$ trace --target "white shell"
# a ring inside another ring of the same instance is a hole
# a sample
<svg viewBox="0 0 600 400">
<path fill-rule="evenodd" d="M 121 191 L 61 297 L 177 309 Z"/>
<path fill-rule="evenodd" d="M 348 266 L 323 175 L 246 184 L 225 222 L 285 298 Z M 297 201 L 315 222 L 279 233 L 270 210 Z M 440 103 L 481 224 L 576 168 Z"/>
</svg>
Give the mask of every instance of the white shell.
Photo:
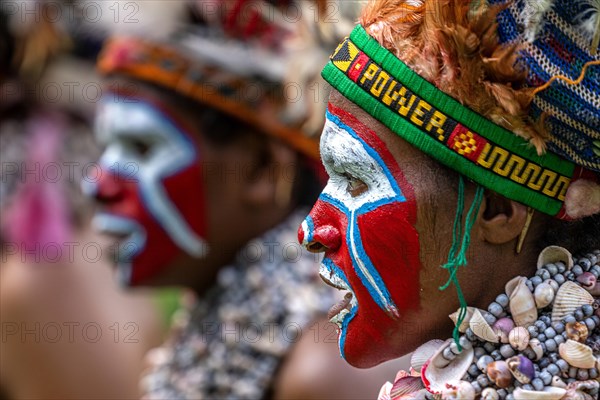
<svg viewBox="0 0 600 400">
<path fill-rule="evenodd" d="M 459 332 L 464 333 L 466 332 L 467 328 L 469 328 L 469 322 L 473 314 L 474 310 L 476 310 L 476 308 L 472 307 L 467 307 L 467 312 L 465 317 L 461 324 L 458 328 Z M 456 326 L 458 319 L 458 317 L 460 310 L 457 310 L 457 311 L 449 315 L 449 318 L 454 322 L 455 326 Z"/>
<path fill-rule="evenodd" d="M 596 358 L 594 357 L 592 349 L 588 346 L 570 339 L 559 345 L 559 355 L 570 365 L 579 368 L 594 368 L 596 364 Z"/>
<path fill-rule="evenodd" d="M 481 400 L 499 400 L 499 396 L 496 390 L 492 388 L 486 388 L 482 391 L 481 396 Z"/>
<path fill-rule="evenodd" d="M 566 389 L 555 387 L 547 387 L 542 391 L 537 391 L 523 390 L 522 388 L 518 388 L 514 390 L 513 395 L 514 398 L 520 400 L 558 400 L 562 398 L 566 393 Z"/>
<path fill-rule="evenodd" d="M 445 359 L 442 354 L 444 349 L 450 345 L 453 340 L 449 338 L 431 358 L 430 361 L 422 370 L 423 375 L 429 383 L 429 387 L 427 389 L 434 393 L 441 393 L 445 388 L 447 383 L 451 381 L 460 381 L 467 371 L 473 360 L 474 352 L 473 348 L 467 349 L 466 348 L 451 361 Z"/>
<path fill-rule="evenodd" d="M 549 246 L 542 251 L 538 257 L 537 265 L 537 269 L 541 268 L 545 265 L 550 263 L 554 263 L 559 261 L 564 263 L 567 268 L 567 270 L 571 270 L 573 266 L 573 260 L 572 256 L 570 252 L 564 248 L 559 246 Z"/>
<path fill-rule="evenodd" d="M 523 327 L 515 327 L 509 334 L 509 342 L 512 347 L 519 351 L 525 350 L 529 345 L 530 339 L 530 335 L 527 329 Z"/>
<path fill-rule="evenodd" d="M 415 371 L 420 373 L 422 367 L 440 347 L 444 344 L 444 340 L 435 339 L 430 341 L 429 341 L 417 348 L 410 358 L 410 365 Z"/>
<path fill-rule="evenodd" d="M 530 340 L 529 345 L 536 355 L 536 359 L 533 361 L 537 361 L 539 360 L 543 357 L 544 351 L 541 345 L 541 342 L 536 338 Z"/>
<path fill-rule="evenodd" d="M 539 309 L 543 308 L 551 304 L 554 299 L 555 295 L 555 291 L 549 283 L 543 282 L 536 287 L 534 292 L 534 296 L 536 307 Z"/>
<path fill-rule="evenodd" d="M 552 315 L 552 323 L 559 322 L 565 317 L 572 314 L 577 308 L 587 304 L 593 304 L 594 300 L 593 296 L 587 291 L 575 283 L 568 281 L 561 286 L 556 294 L 553 306 Z"/>
<path fill-rule="evenodd" d="M 509 305 L 513 320 L 516 326 L 520 326 L 527 327 L 533 324 L 537 319 L 537 309 L 533 295 L 526 284 L 527 278 L 520 276 L 514 278 L 506 284 L 505 289 L 506 293 L 509 298 Z"/>
<path fill-rule="evenodd" d="M 468 382 L 464 381 L 451 381 L 446 384 L 444 389 L 441 394 L 443 400 L 474 400 L 476 396 L 476 392 L 472 385 Z"/>
<path fill-rule="evenodd" d="M 499 338 L 492 328 L 487 322 L 481 313 L 479 309 L 475 309 L 469 323 L 469 326 L 475 335 L 481 339 L 488 342 L 495 343 L 499 343 Z"/>
</svg>

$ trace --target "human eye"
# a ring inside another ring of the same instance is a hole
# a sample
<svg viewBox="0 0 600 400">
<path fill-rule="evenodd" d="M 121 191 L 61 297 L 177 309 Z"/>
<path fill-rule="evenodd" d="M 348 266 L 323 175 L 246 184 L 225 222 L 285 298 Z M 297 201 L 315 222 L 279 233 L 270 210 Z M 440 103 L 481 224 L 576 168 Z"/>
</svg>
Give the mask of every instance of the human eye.
<svg viewBox="0 0 600 400">
<path fill-rule="evenodd" d="M 352 198 L 357 197 L 368 191 L 369 189 L 368 185 L 363 181 L 359 179 L 348 173 L 342 173 L 347 182 L 346 191 Z"/>
</svg>

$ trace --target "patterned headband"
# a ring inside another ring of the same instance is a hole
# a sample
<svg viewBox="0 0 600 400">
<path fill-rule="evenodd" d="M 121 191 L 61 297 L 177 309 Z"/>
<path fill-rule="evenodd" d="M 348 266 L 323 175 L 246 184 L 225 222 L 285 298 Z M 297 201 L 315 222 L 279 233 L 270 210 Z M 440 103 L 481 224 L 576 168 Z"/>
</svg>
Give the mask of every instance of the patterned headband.
<svg viewBox="0 0 600 400">
<path fill-rule="evenodd" d="M 568 218 L 563 207 L 567 190 L 572 182 L 591 173 L 571 162 L 552 153 L 540 155 L 524 140 L 468 108 L 427 81 L 369 36 L 362 26 L 358 25 L 347 39 L 339 45 L 321 75 L 338 91 L 382 123 L 392 131 L 433 158 L 476 182 L 506 197 L 558 218 Z"/>
</svg>

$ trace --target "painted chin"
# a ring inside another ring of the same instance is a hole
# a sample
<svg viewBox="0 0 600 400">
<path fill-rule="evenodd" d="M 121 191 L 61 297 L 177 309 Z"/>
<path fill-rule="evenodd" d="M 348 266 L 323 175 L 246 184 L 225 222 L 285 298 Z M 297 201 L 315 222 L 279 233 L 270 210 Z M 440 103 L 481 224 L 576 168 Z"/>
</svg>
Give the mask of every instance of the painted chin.
<svg viewBox="0 0 600 400">
<path fill-rule="evenodd" d="M 146 229 L 134 219 L 107 213 L 98 213 L 93 217 L 92 224 L 97 232 L 107 235 L 116 239 L 116 243 L 109 249 L 109 253 L 117 269 L 117 278 L 120 284 L 124 286 L 132 286 L 133 268 L 134 260 L 142 253 L 146 247 L 147 237 Z"/>
</svg>

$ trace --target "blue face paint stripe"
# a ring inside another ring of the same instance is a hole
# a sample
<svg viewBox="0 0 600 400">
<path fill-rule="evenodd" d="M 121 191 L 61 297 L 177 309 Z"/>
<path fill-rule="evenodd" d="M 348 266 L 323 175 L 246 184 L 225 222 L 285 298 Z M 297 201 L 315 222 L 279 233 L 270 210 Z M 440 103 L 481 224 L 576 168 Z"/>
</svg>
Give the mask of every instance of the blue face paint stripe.
<svg viewBox="0 0 600 400">
<path fill-rule="evenodd" d="M 340 329 L 340 335 L 338 340 L 338 344 L 342 358 L 345 359 L 345 345 L 347 332 L 349 324 L 356 314 L 358 310 L 358 306 L 353 306 L 348 314 L 344 318 L 342 322 L 342 326 Z M 334 274 L 338 276 L 350 287 L 351 286 L 345 274 L 332 260 L 328 258 L 323 258 L 322 264 L 331 272 L 332 270 Z"/>
<path fill-rule="evenodd" d="M 394 191 L 398 197 L 398 201 L 406 201 L 405 197 L 404 197 L 400 188 L 391 173 L 378 153 L 370 146 L 359 136 L 356 133 L 351 127 L 346 124 L 337 116 L 332 114 L 328 109 L 326 113 L 326 118 L 334 123 L 344 130 L 361 143 L 369 155 L 379 164 L 391 185 Z"/>
<path fill-rule="evenodd" d="M 311 216 L 309 215 L 308 215 L 305 220 L 307 224 L 307 242 L 310 243 L 313 241 L 314 231 L 314 222 Z"/>
<path fill-rule="evenodd" d="M 350 250 L 353 248 L 352 240 L 364 267 L 374 282 L 375 286 L 371 283 L 360 267 L 359 262 L 351 250 L 350 255 L 352 260 L 353 266 L 359 277 L 373 299 L 375 300 L 379 307 L 385 311 L 395 311 L 396 307 L 386 286 L 381 277 L 375 268 L 363 247 L 358 226 L 358 218 L 355 214 L 348 225 L 346 242 Z"/>
</svg>

